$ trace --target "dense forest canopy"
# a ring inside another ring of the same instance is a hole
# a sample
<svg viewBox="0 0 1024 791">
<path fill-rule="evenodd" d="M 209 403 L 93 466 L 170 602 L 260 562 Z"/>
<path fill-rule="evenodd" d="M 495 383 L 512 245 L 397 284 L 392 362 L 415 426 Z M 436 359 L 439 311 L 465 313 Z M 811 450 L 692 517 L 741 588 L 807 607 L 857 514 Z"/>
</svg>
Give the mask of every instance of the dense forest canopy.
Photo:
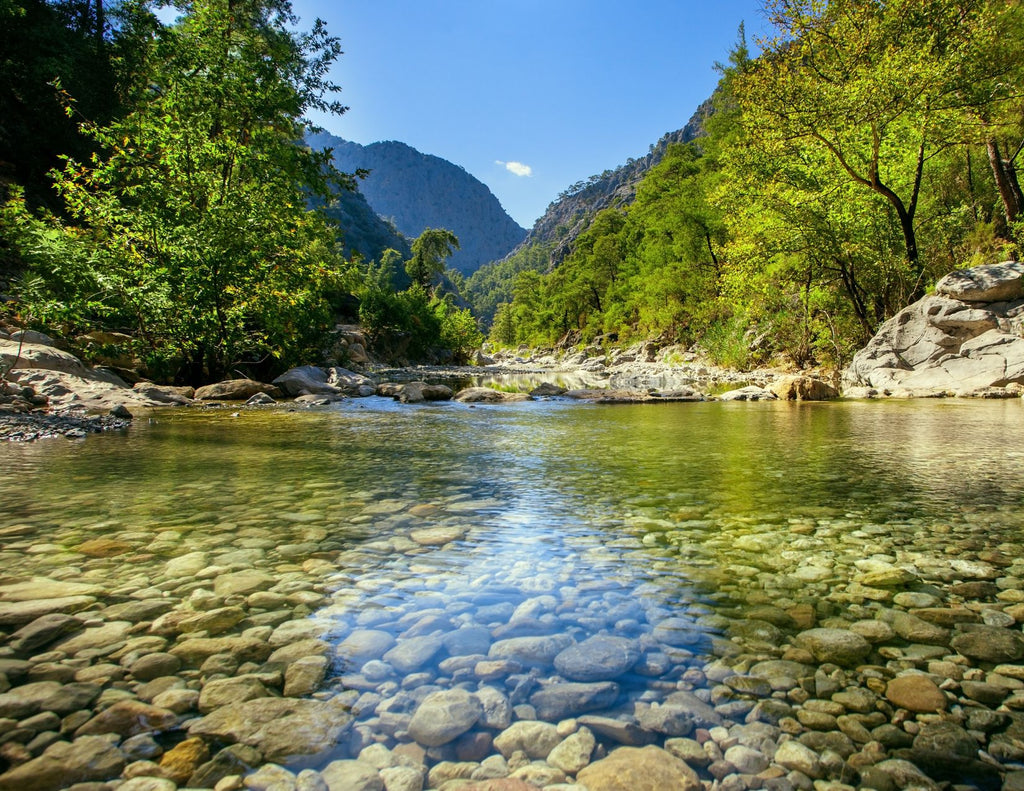
<svg viewBox="0 0 1024 791">
<path fill-rule="evenodd" d="M 464 298 L 496 343 L 541 345 L 648 338 L 702 346 L 719 362 L 739 366 L 771 361 L 841 366 L 877 327 L 951 268 L 1017 256 L 1024 203 L 1016 167 L 1024 141 L 1024 8 L 1009 0 L 765 0 L 772 31 L 751 57 L 742 29 L 709 109 L 701 111 L 700 136 L 660 146 L 641 180 L 594 212 L 565 219 L 550 240 L 535 235 L 515 253 L 466 279 L 446 268 L 459 240 L 447 230 L 430 228 L 419 239 L 366 261 L 344 244 L 345 222 L 356 222 L 336 199 L 362 175 L 337 173 L 327 152 L 304 145 L 309 111 L 344 112 L 327 72 L 342 51 L 319 20 L 302 33 L 287 0 L 180 0 L 172 6 L 153 0 L 0 0 L 0 290 L 9 296 L 2 310 L 67 339 L 96 328 L 126 332 L 145 375 L 195 383 L 239 372 L 261 373 L 324 357 L 336 322 L 358 318 L 378 344 L 402 359 L 464 360 L 481 338 Z M 560 200 L 572 201 L 601 188 L 602 176 L 569 187 Z"/>
<path fill-rule="evenodd" d="M 957 267 L 1016 256 L 1020 225 L 1021 191 L 1015 167 L 1024 141 L 1024 13 L 1019 3 L 1002 0 L 829 0 L 769 0 L 764 5 L 775 34 L 758 42 L 762 54 L 752 59 L 742 30 L 723 72 L 703 138 L 675 149 L 647 174 L 632 205 L 598 215 L 558 266 L 511 267 L 524 252 L 469 280 L 479 311 L 494 312 L 491 339 L 500 344 L 549 344 L 606 336 L 621 340 L 658 335 L 674 342 L 701 343 L 721 362 L 743 366 L 780 356 L 798 364 L 843 365 L 879 324 L 920 294 L 939 276 Z M 510 283 L 494 276 L 507 271 Z M 494 306 L 494 293 L 506 297 Z"/>
</svg>

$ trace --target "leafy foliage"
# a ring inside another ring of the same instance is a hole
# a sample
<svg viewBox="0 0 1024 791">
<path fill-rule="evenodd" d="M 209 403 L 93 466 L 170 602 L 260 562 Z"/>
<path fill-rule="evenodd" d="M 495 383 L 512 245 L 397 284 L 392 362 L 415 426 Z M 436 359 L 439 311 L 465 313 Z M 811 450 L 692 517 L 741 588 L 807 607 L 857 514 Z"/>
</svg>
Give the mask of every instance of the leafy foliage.
<svg viewBox="0 0 1024 791">
<path fill-rule="evenodd" d="M 417 359 L 459 363 L 467 362 L 472 351 L 481 344 L 483 337 L 470 310 L 456 304 L 462 277 L 457 271 L 444 271 L 444 261 L 458 245 L 458 238 L 448 229 L 426 229 L 412 244 L 412 256 L 402 264 L 400 252 L 386 250 L 379 262 L 370 262 L 364 267 L 361 286 L 357 290 L 360 302 L 359 315 L 361 323 L 374 340 L 375 349 L 397 360 Z M 407 288 L 397 289 L 399 264 L 413 280 Z"/>
<path fill-rule="evenodd" d="M 55 177 L 57 188 L 78 228 L 71 232 L 95 260 L 104 261 L 93 276 L 106 304 L 117 305 L 116 314 L 164 365 L 192 383 L 217 379 L 232 369 L 271 356 L 284 366 L 314 351 L 332 318 L 327 294 L 342 288 L 347 274 L 331 227 L 305 204 L 307 192 L 327 196 L 330 184 L 351 188 L 352 177 L 332 171 L 327 156 L 302 147 L 302 115 L 312 109 L 340 112 L 344 109 L 329 97 L 337 88 L 325 80 L 326 70 L 340 51 L 319 20 L 310 33 L 293 33 L 295 19 L 286 0 L 198 0 L 180 5 L 181 17 L 172 27 L 159 23 L 145 3 L 125 8 L 130 38 L 137 43 L 138 67 L 130 76 L 125 114 L 101 125 L 81 116 L 75 98 L 65 93 L 66 110 L 97 150 L 86 162 L 70 157 Z M 47 258 L 59 280 L 65 275 L 56 238 Z M 88 299 L 88 291 L 74 289 L 63 297 L 68 304 Z M 28 290 L 21 299 L 33 301 Z"/>
</svg>

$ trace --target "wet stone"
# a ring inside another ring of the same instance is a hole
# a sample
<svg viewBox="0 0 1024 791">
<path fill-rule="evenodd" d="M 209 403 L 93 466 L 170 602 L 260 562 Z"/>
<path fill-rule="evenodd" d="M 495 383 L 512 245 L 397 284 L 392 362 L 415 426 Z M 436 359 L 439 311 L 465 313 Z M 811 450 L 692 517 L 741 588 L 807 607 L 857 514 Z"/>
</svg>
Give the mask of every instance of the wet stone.
<svg viewBox="0 0 1024 791">
<path fill-rule="evenodd" d="M 1012 663 L 1024 658 L 1024 634 L 1007 629 L 982 625 L 975 625 L 968 631 L 966 630 L 954 636 L 950 644 L 957 652 L 971 659 L 993 663 Z"/>
<path fill-rule="evenodd" d="M 483 714 L 483 706 L 477 698 L 464 690 L 457 688 L 431 693 L 419 706 L 413 716 L 409 726 L 410 735 L 419 743 L 426 746 L 438 746 L 452 741 L 473 727 Z"/>
<path fill-rule="evenodd" d="M 554 665 L 559 674 L 573 681 L 586 682 L 612 680 L 626 672 L 635 664 L 641 654 L 634 640 L 606 635 L 597 635 L 567 648 L 555 656 Z"/>
<path fill-rule="evenodd" d="M 621 689 L 614 682 L 596 682 L 594 683 L 570 683 L 552 684 L 543 688 L 530 696 L 530 703 L 535 709 L 539 718 L 543 720 L 556 721 L 584 713 L 610 707 L 618 698 Z"/>
<path fill-rule="evenodd" d="M 796 636 L 796 644 L 810 651 L 819 662 L 848 666 L 854 666 L 863 662 L 871 651 L 871 644 L 860 635 L 846 629 L 817 628 L 802 632 Z"/>
</svg>

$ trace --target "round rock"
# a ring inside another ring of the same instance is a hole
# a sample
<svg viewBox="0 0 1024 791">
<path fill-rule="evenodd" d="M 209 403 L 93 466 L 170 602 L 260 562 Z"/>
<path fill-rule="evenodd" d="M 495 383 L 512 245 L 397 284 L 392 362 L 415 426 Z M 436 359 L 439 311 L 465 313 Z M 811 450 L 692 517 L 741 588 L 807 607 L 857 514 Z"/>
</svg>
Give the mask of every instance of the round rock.
<svg viewBox="0 0 1024 791">
<path fill-rule="evenodd" d="M 613 679 L 628 671 L 638 660 L 640 652 L 635 641 L 624 638 L 607 635 L 596 635 L 580 643 L 571 646 L 560 652 L 554 659 L 555 668 L 563 676 L 573 681 L 587 682 Z"/>
<path fill-rule="evenodd" d="M 419 744 L 429 747 L 439 746 L 452 741 L 472 728 L 484 713 L 483 706 L 476 697 L 462 689 L 454 688 L 433 693 L 425 698 L 415 712 L 409 725 L 409 733 Z"/>
<path fill-rule="evenodd" d="M 855 666 L 863 662 L 871 652 L 871 645 L 864 637 L 849 630 L 830 628 L 816 628 L 799 633 L 795 641 L 797 646 L 809 651 L 820 662 L 848 666 Z"/>
<path fill-rule="evenodd" d="M 944 711 L 947 705 L 947 700 L 944 694 L 934 682 L 926 676 L 917 674 L 912 674 L 897 677 L 888 682 L 884 696 L 897 707 L 920 713 L 928 713 Z"/>
</svg>

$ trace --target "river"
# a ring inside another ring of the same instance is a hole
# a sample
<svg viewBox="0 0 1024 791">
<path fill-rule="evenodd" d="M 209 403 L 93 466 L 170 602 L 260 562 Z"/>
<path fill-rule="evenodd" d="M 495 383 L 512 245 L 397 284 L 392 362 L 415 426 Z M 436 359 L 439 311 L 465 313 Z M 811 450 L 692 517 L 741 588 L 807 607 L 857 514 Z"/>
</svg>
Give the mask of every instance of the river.
<svg viewBox="0 0 1024 791">
<path fill-rule="evenodd" d="M 305 638 L 326 662 L 305 697 L 344 700 L 354 722 L 332 749 L 280 763 L 313 771 L 379 744 L 392 750 L 417 739 L 429 749 L 416 758 L 429 770 L 443 760 L 485 764 L 494 736 L 518 720 L 560 721 L 590 715 L 601 754 L 625 739 L 602 718 L 640 724 L 647 734 L 639 743 L 694 736 L 701 723 L 692 706 L 683 726 L 653 722 L 651 712 L 671 708 L 673 694 L 694 693 L 723 724 L 800 719 L 807 693 L 774 678 L 766 691 L 720 683 L 764 661 L 788 656 L 808 669 L 837 664 L 795 635 L 822 625 L 867 635 L 872 649 L 858 659 L 890 670 L 931 671 L 952 649 L 919 650 L 937 644 L 855 623 L 893 623 L 895 611 L 953 608 L 1019 633 L 1004 610 L 1024 599 L 1024 404 L 1020 401 L 933 400 L 811 403 L 588 405 L 554 399 L 514 405 L 402 405 L 374 396 L 319 409 L 179 409 L 144 414 L 126 433 L 0 447 L 1 606 L 7 587 L 35 577 L 90 587 L 79 614 L 95 629 L 133 602 L 164 602 L 128 620 L 124 634 L 74 654 L 53 643 L 41 662 L 81 668 L 108 662 L 128 667 L 148 651 L 164 654 L 186 638 L 249 634 L 279 646 Z M 448 740 L 412 722 L 426 695 L 487 686 L 505 698 Z M 150 626 L 169 613 L 199 614 L 233 608 L 234 622 L 190 632 Z M 187 689 L 259 670 L 238 660 L 226 672 L 185 666 L 174 671 Z M 256 569 L 265 576 L 252 589 L 216 589 L 218 580 Z M 142 683 L 128 672 L 105 683 L 131 696 Z M 778 700 L 792 711 L 761 717 L 765 698 Z M 156 741 L 167 750 L 186 735 L 172 727 Z M 848 685 L 871 691 L 864 677 L 848 664 Z M 972 657 L 983 679 L 994 663 Z M 56 672 L 13 679 L 73 678 Z M 130 643 L 154 632 L 165 642 Z M 185 728 L 201 712 L 184 707 Z M 282 694 L 264 674 L 266 695 Z M 972 597 L 956 585 L 980 584 Z M 893 719 L 888 704 L 869 707 Z M 24 626 L 15 616 L 4 629 Z"/>
</svg>

